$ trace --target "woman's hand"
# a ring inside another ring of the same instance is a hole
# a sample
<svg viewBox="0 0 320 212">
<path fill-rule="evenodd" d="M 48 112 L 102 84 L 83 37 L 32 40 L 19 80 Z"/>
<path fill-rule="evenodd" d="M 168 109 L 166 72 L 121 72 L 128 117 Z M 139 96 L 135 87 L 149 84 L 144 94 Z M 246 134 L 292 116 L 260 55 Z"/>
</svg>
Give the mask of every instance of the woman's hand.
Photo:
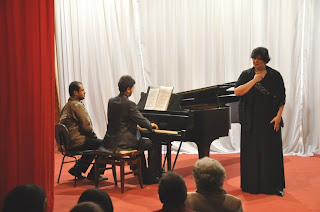
<svg viewBox="0 0 320 212">
<path fill-rule="evenodd" d="M 254 80 L 256 83 L 261 81 L 263 78 L 262 74 L 255 74 L 254 79 Z"/>
<path fill-rule="evenodd" d="M 234 91 L 235 95 L 238 96 L 242 96 L 248 93 L 251 88 L 258 82 L 260 82 L 263 78 L 263 76 L 259 73 L 260 74 L 255 74 L 254 78 L 248 82 L 235 88 Z"/>
<path fill-rule="evenodd" d="M 273 118 L 270 123 L 274 123 L 274 130 L 277 132 L 280 128 L 280 126 L 281 116 L 277 116 Z"/>
</svg>

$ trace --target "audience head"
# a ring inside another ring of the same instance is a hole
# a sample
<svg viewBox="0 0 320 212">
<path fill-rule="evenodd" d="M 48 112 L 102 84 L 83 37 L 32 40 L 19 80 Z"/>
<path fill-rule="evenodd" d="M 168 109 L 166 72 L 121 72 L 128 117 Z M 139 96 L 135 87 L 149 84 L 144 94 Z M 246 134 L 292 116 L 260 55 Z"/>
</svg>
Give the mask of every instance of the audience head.
<svg viewBox="0 0 320 212">
<path fill-rule="evenodd" d="M 44 189 L 41 186 L 33 184 L 22 184 L 24 185 L 19 185 L 10 191 L 6 196 L 4 202 L 3 212 L 23 211 L 26 212 L 45 212 L 46 196 Z"/>
<path fill-rule="evenodd" d="M 160 200 L 164 205 L 170 208 L 180 207 L 185 204 L 184 203 L 186 199 L 187 195 L 187 189 L 185 183 L 185 182 L 181 176 L 176 173 L 172 172 L 168 171 L 170 172 L 165 172 L 162 176 L 158 185 L 158 192 Z"/>
<path fill-rule="evenodd" d="M 221 189 L 222 189 L 225 178 L 225 170 L 221 164 L 221 163 L 213 159 L 208 157 L 204 157 L 204 158 L 198 160 L 194 166 L 193 169 L 193 175 L 195 180 L 196 186 L 198 191 L 203 191 L 210 192 L 217 191 Z"/>
<path fill-rule="evenodd" d="M 78 203 L 84 202 L 88 201 L 93 202 L 97 204 L 102 208 L 104 212 L 113 212 L 113 205 L 110 197 L 106 191 L 96 188 L 91 188 L 93 189 L 89 189 L 83 192 L 79 199 Z"/>
<path fill-rule="evenodd" d="M 77 81 L 74 81 L 70 83 L 69 88 L 69 94 L 70 96 L 74 96 L 74 93 L 75 91 L 80 92 L 80 85 L 82 85 L 82 83 Z"/>
<path fill-rule="evenodd" d="M 121 94 L 122 93 L 126 92 L 128 88 L 131 89 L 132 89 L 135 84 L 135 80 L 130 76 L 129 75 L 125 75 L 121 77 L 118 83 L 118 87 Z"/>
<path fill-rule="evenodd" d="M 70 211 L 71 212 L 103 212 L 103 209 L 97 204 L 93 202 L 82 202 L 80 203 L 79 203 L 73 207 Z"/>
<path fill-rule="evenodd" d="M 266 65 L 270 60 L 270 58 L 268 53 L 268 49 L 263 47 L 258 47 L 254 49 L 253 50 L 251 54 L 251 57 L 252 59 L 256 59 L 259 55 L 260 57 L 260 59 L 264 61 Z"/>
</svg>

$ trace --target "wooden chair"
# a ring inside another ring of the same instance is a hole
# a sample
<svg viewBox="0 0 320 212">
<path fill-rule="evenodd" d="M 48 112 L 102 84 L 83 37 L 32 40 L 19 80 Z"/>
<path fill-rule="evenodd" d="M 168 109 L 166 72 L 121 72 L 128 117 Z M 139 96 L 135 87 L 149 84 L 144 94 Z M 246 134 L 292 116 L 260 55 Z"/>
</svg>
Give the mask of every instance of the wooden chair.
<svg viewBox="0 0 320 212">
<path fill-rule="evenodd" d="M 115 182 L 116 187 L 117 185 L 116 166 L 120 166 L 120 173 L 121 189 L 121 193 L 124 193 L 124 176 L 130 174 L 136 174 L 138 177 L 139 183 L 142 190 L 143 186 L 142 178 L 141 165 L 141 158 L 138 156 L 141 155 L 141 151 L 137 150 L 127 151 L 123 151 L 112 153 L 105 152 L 97 150 L 95 150 L 94 153 L 96 155 L 95 162 L 96 163 L 95 168 L 95 185 L 96 189 L 98 187 L 99 179 L 99 174 L 101 170 L 110 169 L 108 168 L 99 168 L 98 164 L 102 164 L 105 165 L 109 164 L 113 167 L 112 168 L 113 177 Z M 137 168 L 136 170 L 132 170 L 128 172 L 124 172 L 124 169 L 125 165 L 136 166 Z"/>
<path fill-rule="evenodd" d="M 56 124 L 55 127 L 55 138 L 59 146 L 59 148 L 63 156 L 63 158 L 61 164 L 59 175 L 57 183 L 59 184 L 61 173 L 63 166 L 63 164 L 68 163 L 75 163 L 75 169 L 77 169 L 78 159 L 78 157 L 87 154 L 93 154 L 93 150 L 77 151 L 72 150 L 68 150 L 66 147 L 70 140 L 71 139 L 70 134 L 66 126 L 62 124 Z M 72 158 L 74 159 L 67 161 L 65 161 L 65 157 Z M 77 179 L 75 175 L 74 182 L 74 187 L 76 187 L 76 183 Z M 77 170 L 74 171 L 77 172 Z"/>
</svg>

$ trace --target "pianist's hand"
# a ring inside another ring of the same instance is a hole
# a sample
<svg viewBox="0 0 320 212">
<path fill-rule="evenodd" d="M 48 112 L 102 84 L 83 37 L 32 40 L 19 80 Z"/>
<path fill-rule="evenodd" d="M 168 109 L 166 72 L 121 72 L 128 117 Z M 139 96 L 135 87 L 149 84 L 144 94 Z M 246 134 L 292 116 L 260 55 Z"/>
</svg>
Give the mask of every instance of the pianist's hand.
<svg viewBox="0 0 320 212">
<path fill-rule="evenodd" d="M 137 126 L 138 130 L 141 130 L 142 129 L 138 124 Z"/>
<path fill-rule="evenodd" d="M 159 128 L 157 124 L 153 123 L 151 123 L 152 128 L 158 130 Z"/>
</svg>

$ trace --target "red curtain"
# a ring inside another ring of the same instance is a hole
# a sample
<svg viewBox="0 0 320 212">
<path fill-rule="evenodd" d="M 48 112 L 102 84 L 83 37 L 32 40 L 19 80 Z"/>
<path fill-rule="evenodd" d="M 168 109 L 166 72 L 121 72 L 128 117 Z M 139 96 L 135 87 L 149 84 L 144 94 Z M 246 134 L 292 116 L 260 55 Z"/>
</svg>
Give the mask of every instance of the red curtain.
<svg viewBox="0 0 320 212">
<path fill-rule="evenodd" d="M 45 190 L 48 198 L 47 207 L 47 211 L 53 211 L 54 161 L 54 94 L 55 89 L 54 76 L 54 0 L 0 0 L 0 114 L 0 207 L 2 208 L 4 198 L 7 192 L 19 184 L 37 184 L 42 186 Z"/>
</svg>

